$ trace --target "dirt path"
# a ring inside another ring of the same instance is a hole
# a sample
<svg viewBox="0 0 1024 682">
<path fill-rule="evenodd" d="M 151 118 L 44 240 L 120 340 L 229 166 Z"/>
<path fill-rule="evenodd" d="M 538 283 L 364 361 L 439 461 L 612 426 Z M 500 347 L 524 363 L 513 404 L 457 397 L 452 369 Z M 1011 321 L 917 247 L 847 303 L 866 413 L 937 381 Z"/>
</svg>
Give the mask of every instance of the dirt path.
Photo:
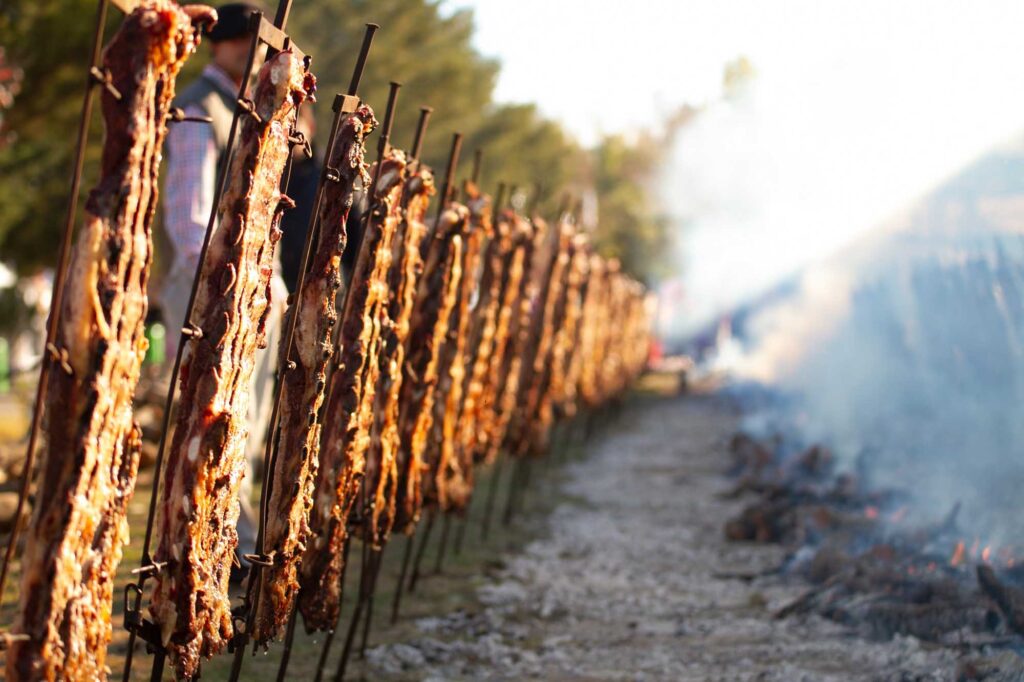
<svg viewBox="0 0 1024 682">
<path fill-rule="evenodd" d="M 624 416 L 590 445 L 588 456 L 566 467 L 562 501 L 549 518 L 545 537 L 504 558 L 503 567 L 477 587 L 478 606 L 416 621 L 415 635 L 400 642 L 379 646 L 368 652 L 367 678 L 442 680 L 503 679 L 600 680 L 952 680 L 955 663 L 950 651 L 930 650 L 913 638 L 871 644 L 821 618 L 775 621 L 770 614 L 802 592 L 803 585 L 774 577 L 747 581 L 717 577 L 720 573 L 766 571 L 780 564 L 778 548 L 725 543 L 721 524 L 741 503 L 722 499 L 725 443 L 736 427 L 736 416 L 714 397 L 693 397 L 684 399 L 645 401 L 626 410 Z"/>
</svg>

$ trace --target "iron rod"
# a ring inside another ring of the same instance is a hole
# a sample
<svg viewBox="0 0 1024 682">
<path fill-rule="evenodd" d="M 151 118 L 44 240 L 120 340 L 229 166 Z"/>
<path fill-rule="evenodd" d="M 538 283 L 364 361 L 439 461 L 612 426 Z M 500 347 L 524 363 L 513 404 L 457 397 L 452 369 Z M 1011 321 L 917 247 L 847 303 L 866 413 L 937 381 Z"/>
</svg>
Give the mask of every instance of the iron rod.
<svg viewBox="0 0 1024 682">
<path fill-rule="evenodd" d="M 276 679 L 277 682 L 282 682 L 286 679 L 287 669 L 290 661 L 296 628 L 298 609 L 293 608 L 288 623 L 285 636 L 283 652 Z"/>
<path fill-rule="evenodd" d="M 392 603 L 391 620 L 393 626 L 398 620 L 400 610 L 401 596 L 405 588 L 405 583 L 413 551 L 414 539 L 414 534 L 408 534 L 406 538 L 405 550 L 403 554 L 403 558 L 399 575 Z"/>
<path fill-rule="evenodd" d="M 490 528 L 491 521 L 499 487 L 500 478 L 503 471 L 504 461 L 504 457 L 499 455 L 494 464 L 493 470 L 481 524 L 481 541 L 486 543 Z"/>
<path fill-rule="evenodd" d="M 361 47 L 356 62 L 350 82 L 347 94 L 353 96 L 357 95 L 358 90 L 365 66 L 375 33 L 381 27 L 377 24 L 373 23 L 367 23 Z"/>
<path fill-rule="evenodd" d="M 50 308 L 46 339 L 44 349 L 54 347 L 63 300 L 85 157 L 89 128 L 95 96 L 95 82 L 89 77 L 84 91 L 71 176 L 71 187 L 51 296 Z M 0 605 L 2 605 L 5 589 L 13 554 L 19 538 L 25 506 L 31 481 L 43 409 L 48 390 L 48 379 L 54 359 L 45 349 L 41 357 L 39 377 L 33 409 L 26 455 L 22 469 L 18 500 L 12 528 L 8 540 L 0 573 Z M 102 50 L 104 29 L 109 0 L 98 0 L 97 9 L 90 60 L 90 68 L 98 68 Z"/>
<path fill-rule="evenodd" d="M 426 106 L 420 107 L 420 114 L 415 133 L 411 151 L 411 160 L 418 160 L 420 157 L 425 134 L 430 117 L 433 111 L 432 107 Z"/>
<path fill-rule="evenodd" d="M 326 667 L 326 662 L 334 640 L 337 631 L 337 627 L 340 622 L 341 608 L 345 592 L 344 587 L 345 578 L 349 562 L 350 538 L 346 538 L 343 545 L 343 561 L 339 581 L 341 591 L 342 603 L 339 603 L 338 617 L 335 622 L 334 627 L 328 631 L 325 640 L 318 663 L 314 679 L 314 682 L 322 682 L 323 674 Z"/>
<path fill-rule="evenodd" d="M 414 560 L 412 573 L 409 578 L 408 593 L 414 593 L 419 577 L 420 573 L 419 569 L 425 553 L 426 548 L 434 523 L 436 515 L 435 511 L 431 510 L 426 523 L 420 545 L 417 549 Z"/>
<path fill-rule="evenodd" d="M 441 536 L 439 541 L 438 550 L 435 561 L 434 570 L 434 574 L 440 574 L 443 569 L 443 559 L 446 552 L 450 529 L 451 515 L 447 513 L 443 513 L 442 520 Z"/>
</svg>

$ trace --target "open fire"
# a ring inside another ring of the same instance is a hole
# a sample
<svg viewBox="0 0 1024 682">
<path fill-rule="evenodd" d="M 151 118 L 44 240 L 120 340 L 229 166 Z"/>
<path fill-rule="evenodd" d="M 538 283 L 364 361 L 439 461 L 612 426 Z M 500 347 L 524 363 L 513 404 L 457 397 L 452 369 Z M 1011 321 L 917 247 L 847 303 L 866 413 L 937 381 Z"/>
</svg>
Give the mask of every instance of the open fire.
<svg viewBox="0 0 1024 682">
<path fill-rule="evenodd" d="M 910 635 L 932 645 L 956 648 L 978 670 L 974 657 L 1024 650 L 1024 569 L 1017 561 L 1021 548 L 988 543 L 981 537 L 966 534 L 960 526 L 961 503 L 953 501 L 944 516 L 929 523 L 911 521 L 907 490 L 871 488 L 856 474 L 838 471 L 831 450 L 818 445 L 788 454 L 781 437 L 759 440 L 740 432 L 729 443 L 733 459 L 729 472 L 736 484 L 725 495 L 741 499 L 752 498 L 737 516 L 725 522 L 724 531 L 730 540 L 781 544 L 787 548 L 786 559 L 776 570 L 787 579 L 802 578 L 811 585 L 800 597 L 776 610 L 777 619 L 817 614 L 848 626 L 871 640 Z M 1014 657 L 1018 673 L 1024 676 L 1024 659 Z M 985 679 L 980 676 L 961 673 L 959 679 Z M 751 581 L 764 575 L 734 576 Z"/>
</svg>

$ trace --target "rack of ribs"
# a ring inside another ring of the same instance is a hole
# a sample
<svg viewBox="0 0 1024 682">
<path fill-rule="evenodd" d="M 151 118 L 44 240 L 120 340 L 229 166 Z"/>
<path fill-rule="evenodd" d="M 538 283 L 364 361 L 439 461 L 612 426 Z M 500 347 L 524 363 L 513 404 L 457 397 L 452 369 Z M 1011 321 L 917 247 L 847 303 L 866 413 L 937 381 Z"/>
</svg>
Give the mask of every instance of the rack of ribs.
<svg viewBox="0 0 1024 682">
<path fill-rule="evenodd" d="M 423 268 L 422 246 L 428 230 L 424 220 L 431 196 L 435 193 L 433 172 L 419 164 L 407 181 L 403 196 L 405 211 L 393 247 L 389 284 L 388 317 L 392 324 L 385 329 L 380 361 L 381 369 L 376 395 L 373 430 L 368 459 L 380 465 L 368 467 L 366 488 L 374 502 L 370 516 L 367 540 L 379 547 L 388 540 L 394 521 L 398 486 L 398 473 L 400 466 L 399 411 L 406 351 L 405 344 L 408 337 L 417 288 Z"/>
<path fill-rule="evenodd" d="M 489 369 L 489 389 L 485 394 L 482 408 L 486 441 L 477 458 L 492 463 L 501 449 L 518 394 L 522 350 L 525 344 L 531 309 L 532 287 L 530 269 L 539 233 L 535 225 L 507 210 L 501 218 L 509 223 L 512 243 L 510 260 L 504 279 L 501 307 L 495 334 L 496 343 Z"/>
<path fill-rule="evenodd" d="M 210 657 L 223 649 L 233 632 L 228 591 L 229 570 L 237 547 L 238 490 L 245 471 L 246 414 L 255 352 L 266 345 L 265 327 L 275 246 L 280 237 L 279 221 L 287 199 L 281 195 L 280 182 L 290 151 L 289 141 L 299 105 L 315 92 L 315 79 L 295 53 L 286 49 L 268 60 L 258 73 L 251 113 L 241 114 L 240 137 L 228 171 L 228 184 L 217 208 L 218 223 L 201 267 L 199 284 L 191 317 L 195 329 L 181 370 L 179 407 L 159 494 L 154 562 L 159 568 L 149 610 L 180 677 L 195 676 L 202 657 Z"/>
<path fill-rule="evenodd" d="M 411 532 L 418 520 L 423 506 L 423 475 L 428 471 L 424 458 L 433 422 L 436 385 L 439 379 L 438 366 L 439 355 L 449 333 L 452 312 L 457 302 L 462 274 L 461 268 L 465 229 L 469 219 L 468 208 L 453 203 L 442 212 L 426 247 L 423 272 L 419 283 L 405 346 L 405 362 L 399 409 L 399 437 L 400 449 L 394 526 L 402 532 Z"/>
<path fill-rule="evenodd" d="M 560 390 L 566 367 L 566 358 L 563 340 L 566 330 L 566 315 L 569 299 L 575 244 L 575 229 L 569 221 L 560 224 L 558 249 L 544 312 L 544 335 L 534 362 L 534 379 L 528 398 L 528 431 L 524 440 L 520 445 L 520 453 L 537 456 L 544 453 L 548 448 L 551 429 L 555 418 L 555 393 Z"/>
<path fill-rule="evenodd" d="M 377 180 L 372 204 L 342 315 L 339 342 L 339 361 L 330 386 L 325 410 L 320 463 L 310 519 L 311 541 L 307 545 L 301 562 L 299 604 L 308 631 L 332 629 L 337 621 L 341 598 L 341 577 L 350 516 L 360 496 L 370 439 L 382 341 L 382 329 L 387 326 L 388 274 L 391 262 L 393 241 L 399 225 L 402 192 L 406 176 L 406 162 L 403 152 L 392 148 L 384 155 L 378 175 L 376 167 L 370 172 Z"/>
<path fill-rule="evenodd" d="M 199 24 L 214 22 L 217 14 L 205 6 L 191 6 L 185 11 L 169 0 L 147 0 L 130 13 L 103 52 L 102 64 L 112 87 L 101 94 L 105 134 L 99 181 L 89 195 L 82 228 L 73 250 L 55 343 L 67 355 L 49 376 L 45 426 L 46 443 L 42 451 L 36 499 L 40 501 L 27 529 L 15 631 L 28 639 L 13 642 L 6 658 L 7 680 L 106 679 L 106 648 L 111 638 L 112 582 L 128 538 L 127 507 L 135 486 L 141 434 L 133 421 L 132 400 L 146 348 L 144 325 L 148 304 L 146 292 L 152 253 L 151 227 L 157 201 L 157 182 L 163 142 L 178 72 L 199 43 Z"/>
<path fill-rule="evenodd" d="M 553 374 L 552 397 L 556 418 L 570 419 L 576 415 L 578 404 L 578 385 L 583 362 L 582 335 L 584 320 L 584 305 L 586 296 L 590 259 L 589 245 L 585 236 L 579 233 L 575 239 L 568 285 L 565 321 L 556 344 L 554 363 L 561 369 Z"/>
<path fill-rule="evenodd" d="M 490 199 L 479 193 L 472 184 L 467 183 L 465 190 L 470 217 L 462 266 L 463 275 L 457 304 L 450 322 L 451 330 L 450 336 L 442 352 L 439 371 L 442 378 L 439 382 L 434 421 L 436 437 L 432 445 L 436 451 L 437 465 L 431 470 L 434 478 L 433 488 L 436 492 L 436 502 L 441 511 L 464 510 L 469 501 L 473 485 L 472 469 L 473 457 L 465 455 L 460 447 L 461 428 L 465 426 L 463 415 L 466 393 L 474 365 L 474 354 L 478 347 L 482 330 L 481 284 L 486 284 L 490 290 L 490 282 L 483 282 L 486 250 L 491 238 Z"/>
<path fill-rule="evenodd" d="M 502 446 L 512 455 L 519 456 L 522 443 L 528 434 L 530 414 L 530 402 L 536 378 L 537 360 L 547 349 L 549 331 L 545 327 L 546 316 L 549 312 L 548 300 L 554 271 L 558 260 L 560 224 L 553 228 L 540 219 L 535 219 L 536 234 L 534 238 L 533 256 L 530 270 L 528 296 L 524 304 L 523 319 L 520 328 L 515 364 L 514 395 L 506 396 L 507 401 L 502 407 L 506 422 Z"/>
<path fill-rule="evenodd" d="M 483 258 L 476 312 L 468 347 L 471 354 L 468 361 L 470 369 L 466 376 L 463 403 L 461 407 L 457 441 L 459 455 L 468 466 L 477 461 L 486 443 L 488 400 L 491 389 L 490 368 L 499 345 L 503 341 L 498 335 L 507 333 L 499 329 L 502 312 L 502 295 L 507 282 L 506 273 L 513 255 L 510 220 L 505 219 L 491 220 L 491 210 L 481 210 L 474 207 L 475 202 L 490 201 L 485 197 L 478 198 L 470 194 L 469 207 L 479 215 L 480 227 L 488 236 Z"/>
<path fill-rule="evenodd" d="M 333 149 L 325 162 L 335 175 L 323 184 L 323 193 L 317 222 L 319 230 L 301 292 L 287 314 L 298 316 L 290 357 L 296 365 L 284 373 L 279 421 L 280 429 L 265 527 L 264 547 L 273 564 L 263 568 L 252 638 L 258 643 L 265 643 L 278 635 L 292 611 L 299 586 L 297 576 L 299 563 L 310 535 L 309 520 L 318 469 L 322 426 L 320 414 L 325 395 L 329 361 L 333 354 L 333 333 L 338 317 L 336 306 L 342 284 L 341 257 L 347 243 L 346 225 L 353 202 L 357 182 L 369 182 L 364 163 L 365 139 L 378 124 L 371 109 L 364 105 L 341 119 Z M 281 362 L 288 356 L 282 343 Z"/>
</svg>

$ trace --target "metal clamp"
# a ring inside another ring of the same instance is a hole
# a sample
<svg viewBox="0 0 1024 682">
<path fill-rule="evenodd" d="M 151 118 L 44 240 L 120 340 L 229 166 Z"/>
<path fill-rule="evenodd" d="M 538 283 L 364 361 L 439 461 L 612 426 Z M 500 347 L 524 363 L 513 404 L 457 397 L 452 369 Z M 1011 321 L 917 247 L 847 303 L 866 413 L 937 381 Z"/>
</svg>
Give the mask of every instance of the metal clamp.
<svg viewBox="0 0 1024 682">
<path fill-rule="evenodd" d="M 256 111 L 255 103 L 252 100 L 244 98 L 239 98 L 237 101 L 238 108 L 253 118 L 259 123 L 263 123 L 263 119 Z"/>
<path fill-rule="evenodd" d="M 46 349 L 54 363 L 58 363 L 66 374 L 73 375 L 73 369 L 70 364 L 68 351 L 64 348 L 58 348 L 54 343 L 46 343 Z"/>
<path fill-rule="evenodd" d="M 99 67 L 94 66 L 89 69 L 89 75 L 90 81 L 94 84 L 102 86 L 109 94 L 117 100 L 122 100 L 122 95 L 113 84 L 112 80 L 112 75 L 107 68 L 100 69 Z"/>
<path fill-rule="evenodd" d="M 267 554 L 246 554 L 242 555 L 245 560 L 254 565 L 265 567 L 272 567 L 274 558 L 276 555 L 276 551 L 272 551 Z"/>
<path fill-rule="evenodd" d="M 186 115 L 184 110 L 179 107 L 172 107 L 168 112 L 166 121 L 169 123 L 190 122 L 198 122 L 212 124 L 213 119 L 209 116 L 190 116 Z"/>
<path fill-rule="evenodd" d="M 312 158 L 313 154 L 311 144 L 302 131 L 295 131 L 293 135 L 289 136 L 288 141 L 291 146 L 302 146 L 304 155 L 308 158 Z"/>
<path fill-rule="evenodd" d="M 14 642 L 30 641 L 31 637 L 27 634 L 15 634 L 7 632 L 0 633 L 0 651 L 5 651 L 9 649 Z"/>
<path fill-rule="evenodd" d="M 145 579 L 159 574 L 167 564 L 167 562 L 162 562 L 152 561 L 152 562 L 134 569 L 130 570 L 130 574 L 142 576 Z"/>
<path fill-rule="evenodd" d="M 133 597 L 140 601 L 143 593 L 140 585 L 136 583 L 130 583 L 125 586 L 124 595 L 124 626 L 126 630 L 134 634 L 152 647 L 162 649 L 163 645 L 160 630 L 154 623 L 143 618 L 141 612 L 132 607 Z"/>
<path fill-rule="evenodd" d="M 195 341 L 203 338 L 204 334 L 202 330 L 196 325 L 190 323 L 181 328 L 182 335 L 193 338 Z"/>
</svg>

